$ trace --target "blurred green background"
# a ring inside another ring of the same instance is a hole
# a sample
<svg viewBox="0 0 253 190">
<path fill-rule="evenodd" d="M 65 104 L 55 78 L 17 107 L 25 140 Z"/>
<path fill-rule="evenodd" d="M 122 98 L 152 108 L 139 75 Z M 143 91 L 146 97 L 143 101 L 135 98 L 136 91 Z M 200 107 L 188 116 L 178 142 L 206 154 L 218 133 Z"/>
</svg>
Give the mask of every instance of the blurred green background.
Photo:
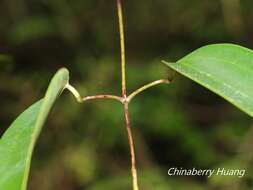
<svg viewBox="0 0 253 190">
<path fill-rule="evenodd" d="M 120 55 L 116 6 L 116 0 L 74 0 L 0 0 L 0 53 L 9 55 L 12 59 L 0 60 L 0 135 L 4 132 L 17 115 L 34 102 L 42 97 L 51 78 L 58 68 L 67 67 L 71 73 L 71 82 L 83 96 L 105 93 L 120 95 Z M 177 76 L 171 84 L 154 87 L 136 98 L 130 105 L 130 110 L 136 147 L 140 185 L 142 190 L 174 190 L 191 189 L 195 190 L 208 189 L 248 190 L 253 188 L 252 147 L 252 122 L 251 118 L 211 92 L 181 76 Z M 130 161 L 122 108 L 120 104 L 109 100 L 88 102 L 80 106 L 69 93 L 65 91 L 52 112 L 36 146 L 28 190 L 104 190 L 131 190 Z M 141 0 L 137 1 L 124 0 L 126 32 L 127 64 L 127 88 L 129 93 L 144 84 L 167 76 L 168 69 L 162 64 L 160 60 L 175 61 L 197 48 L 210 43 L 230 42 L 253 48 L 252 34 L 253 30 L 253 0 Z M 215 168 L 220 166 L 231 168 L 247 168 L 246 177 L 213 177 L 209 179 L 202 177 L 169 177 L 166 172 L 170 167 L 197 168 Z"/>
</svg>

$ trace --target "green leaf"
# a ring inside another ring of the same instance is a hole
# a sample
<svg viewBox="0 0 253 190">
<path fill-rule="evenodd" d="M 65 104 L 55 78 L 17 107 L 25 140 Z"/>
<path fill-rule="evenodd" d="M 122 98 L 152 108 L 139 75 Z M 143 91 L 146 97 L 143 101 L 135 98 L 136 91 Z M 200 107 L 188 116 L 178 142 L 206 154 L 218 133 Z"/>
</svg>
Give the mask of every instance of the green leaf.
<svg viewBox="0 0 253 190">
<path fill-rule="evenodd" d="M 202 85 L 212 91 L 216 93 L 236 106 L 246 113 L 253 117 L 253 51 L 249 49 L 237 45 L 229 44 L 213 44 L 215 45 L 210 45 L 200 48 L 181 59 L 175 63 L 169 63 L 165 62 L 166 65 L 183 75 Z"/>
<path fill-rule="evenodd" d="M 4 134 L 0 140 L 0 190 L 26 190 L 32 155 L 35 144 L 44 123 L 56 99 L 61 93 L 65 87 L 68 83 L 69 78 L 69 74 L 68 70 L 63 68 L 58 71 L 55 75 L 51 81 L 46 93 L 45 97 L 41 100 L 34 104 L 21 114 L 12 124 Z"/>
</svg>

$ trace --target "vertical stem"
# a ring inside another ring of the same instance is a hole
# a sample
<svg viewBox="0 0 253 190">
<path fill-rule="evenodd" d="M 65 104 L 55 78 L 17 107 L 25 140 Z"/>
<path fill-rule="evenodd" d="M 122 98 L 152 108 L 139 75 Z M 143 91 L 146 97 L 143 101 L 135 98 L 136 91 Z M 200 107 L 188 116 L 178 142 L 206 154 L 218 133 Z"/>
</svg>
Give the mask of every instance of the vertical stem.
<svg viewBox="0 0 253 190">
<path fill-rule="evenodd" d="M 117 6 L 118 14 L 119 26 L 120 38 L 121 56 L 121 65 L 122 87 L 122 96 L 125 97 L 126 97 L 126 75 L 125 52 L 125 45 L 124 30 L 123 13 L 122 8 L 122 4 L 121 0 L 117 0 Z"/>
<path fill-rule="evenodd" d="M 133 184 L 133 190 L 139 190 L 138 185 L 137 171 L 136 166 L 135 152 L 134 148 L 134 144 L 132 134 L 131 125 L 129 115 L 128 106 L 128 102 L 124 103 L 124 105 L 125 117 L 127 133 L 128 137 L 128 141 L 130 149 L 131 161 L 132 166 L 131 168 Z"/>
<path fill-rule="evenodd" d="M 129 115 L 128 106 L 127 96 L 126 87 L 126 68 L 125 51 L 125 47 L 124 28 L 123 15 L 122 6 L 122 2 L 121 0 L 117 0 L 117 7 L 118 13 L 119 27 L 120 37 L 121 57 L 121 73 L 122 81 L 121 79 L 122 85 L 122 96 L 124 100 L 124 112 L 126 124 L 127 133 L 128 137 L 128 141 L 130 149 L 131 161 L 131 168 L 133 184 L 133 190 L 139 190 L 138 186 L 137 173 L 136 166 L 135 153 L 133 140 L 131 126 Z"/>
</svg>

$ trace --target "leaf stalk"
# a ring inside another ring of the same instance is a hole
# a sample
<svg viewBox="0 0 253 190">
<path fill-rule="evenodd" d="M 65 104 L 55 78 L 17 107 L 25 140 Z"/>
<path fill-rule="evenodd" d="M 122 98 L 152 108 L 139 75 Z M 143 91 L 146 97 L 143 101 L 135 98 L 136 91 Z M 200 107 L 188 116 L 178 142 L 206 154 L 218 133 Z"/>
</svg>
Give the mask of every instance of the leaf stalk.
<svg viewBox="0 0 253 190">
<path fill-rule="evenodd" d="M 130 102 L 135 96 L 149 88 L 150 88 L 159 84 L 168 84 L 171 82 L 167 79 L 159 79 L 161 80 L 157 80 L 147 84 L 141 87 L 133 92 L 127 97 L 127 101 Z"/>
</svg>

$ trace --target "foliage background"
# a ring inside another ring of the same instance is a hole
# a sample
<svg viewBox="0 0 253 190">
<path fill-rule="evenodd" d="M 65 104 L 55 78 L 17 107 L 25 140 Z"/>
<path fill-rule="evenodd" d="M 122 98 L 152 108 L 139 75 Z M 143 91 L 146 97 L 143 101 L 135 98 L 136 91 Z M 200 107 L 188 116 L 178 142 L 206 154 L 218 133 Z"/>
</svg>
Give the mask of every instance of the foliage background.
<svg viewBox="0 0 253 190">
<path fill-rule="evenodd" d="M 9 55 L 12 59 L 0 60 L 0 103 L 1 107 L 0 118 L 0 135 L 4 132 L 14 118 L 31 104 L 43 96 L 50 79 L 57 69 L 64 66 L 71 70 L 71 83 L 84 95 L 107 93 L 120 94 L 120 55 L 115 1 L 97 0 L 76 1 L 60 0 L 1 0 L 0 5 L 0 53 Z M 156 87 L 142 94 L 131 103 L 130 110 L 133 124 L 141 186 L 143 190 L 156 189 L 160 190 L 195 189 L 239 189 L 251 189 L 253 185 L 253 173 L 250 165 L 252 148 L 250 128 L 252 124 L 251 118 L 214 94 L 185 78 L 178 75 L 172 84 Z M 121 106 L 117 102 L 105 101 L 89 102 L 81 105 L 77 104 L 71 95 L 65 92 L 54 109 L 41 135 L 35 151 L 29 185 L 29 189 L 44 190 L 63 189 L 72 190 L 130 189 L 130 166 L 127 140 Z M 127 71 L 128 93 L 148 82 L 165 77 L 168 69 L 159 61 L 164 60 L 175 61 L 197 48 L 210 43 L 230 42 L 253 48 L 252 36 L 253 30 L 252 0 L 215 0 L 211 1 L 191 0 L 159 0 L 155 1 L 145 0 L 133 1 L 129 0 L 124 2 L 126 29 Z M 197 168 L 234 167 L 239 165 L 247 168 L 247 175 L 243 178 L 237 178 L 171 177 L 167 176 L 167 171 L 170 167 Z"/>
</svg>

